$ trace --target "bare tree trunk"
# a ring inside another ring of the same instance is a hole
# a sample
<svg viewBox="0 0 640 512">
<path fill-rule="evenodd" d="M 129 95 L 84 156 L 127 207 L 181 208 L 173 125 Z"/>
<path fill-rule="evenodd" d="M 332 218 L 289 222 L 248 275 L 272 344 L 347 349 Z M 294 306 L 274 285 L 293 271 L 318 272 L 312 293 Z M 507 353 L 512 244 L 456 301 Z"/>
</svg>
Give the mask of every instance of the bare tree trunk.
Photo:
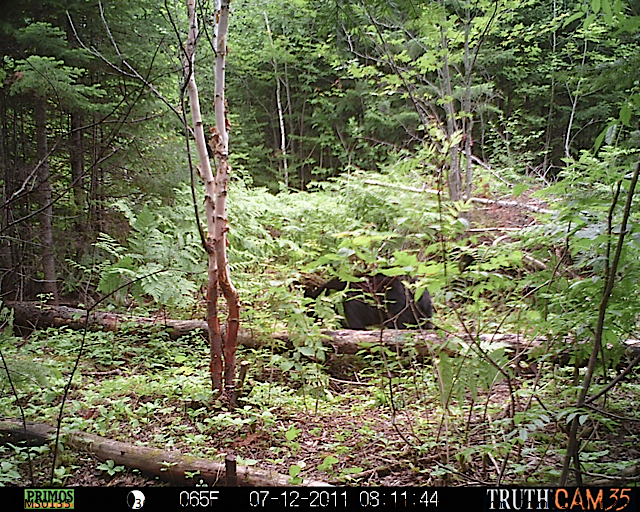
<svg viewBox="0 0 640 512">
<path fill-rule="evenodd" d="M 80 261 L 85 243 L 87 226 L 85 216 L 86 196 L 84 188 L 84 145 L 82 125 L 82 115 L 75 113 L 71 113 L 71 132 L 69 142 L 69 156 L 71 171 L 73 194 L 76 218 L 74 222 L 78 239 L 77 244 L 76 261 Z"/>
<path fill-rule="evenodd" d="M 9 223 L 11 207 L 7 202 L 14 189 L 12 177 L 7 164 L 8 159 L 6 154 L 5 135 L 5 124 L 6 112 L 4 108 L 4 95 L 2 95 L 2 109 L 0 113 L 0 174 L 2 186 L 0 190 L 0 206 L 2 213 L 0 216 L 0 231 L 4 231 Z M 9 234 L 5 236 L 0 235 L 0 291 L 5 298 L 8 291 L 13 291 L 15 273 Z"/>
<path fill-rule="evenodd" d="M 570 88 L 567 85 L 567 89 L 571 103 L 571 112 L 567 126 L 565 140 L 564 148 L 565 152 L 565 158 L 570 159 L 571 157 L 570 151 L 571 139 L 571 133 L 578 102 L 580 98 L 579 95 L 579 90 L 581 85 L 582 79 L 580 79 L 577 86 L 574 94 L 572 96 Z"/>
<path fill-rule="evenodd" d="M 102 164 L 99 163 L 101 152 L 100 147 L 102 140 L 99 124 L 95 115 L 92 120 L 93 124 L 92 139 L 92 156 L 90 186 L 88 201 L 89 209 L 88 220 L 88 224 L 91 224 L 95 232 L 101 231 L 102 224 L 103 210 L 102 192 L 101 187 L 102 181 L 101 177 L 102 171 Z"/>
<path fill-rule="evenodd" d="M 225 84 L 225 71 L 227 50 L 227 40 L 230 0 L 223 0 L 219 12 L 216 48 L 215 85 L 215 98 L 214 103 L 216 122 L 216 129 L 220 139 L 214 142 L 214 150 L 216 161 L 216 184 L 217 194 L 215 206 L 215 235 L 214 240 L 218 271 L 219 284 L 227 301 L 228 311 L 226 337 L 224 349 L 225 365 L 225 391 L 233 406 L 236 398 L 235 378 L 237 343 L 237 337 L 239 326 L 239 300 L 237 291 L 231 282 L 227 253 L 226 251 L 228 226 L 226 211 L 226 206 L 230 169 L 228 158 L 228 123 L 226 115 Z"/>
<path fill-rule="evenodd" d="M 286 146 L 286 139 L 285 128 L 281 98 L 281 81 L 278 72 L 277 62 L 274 56 L 272 62 L 276 83 L 276 97 L 279 120 L 280 133 L 281 151 L 283 162 L 283 168 L 285 188 L 289 188 L 289 179 Z M 267 30 L 271 46 L 272 52 L 274 48 L 273 40 L 268 18 L 266 11 L 263 11 Z"/>
<path fill-rule="evenodd" d="M 547 123 L 544 150 L 543 149 L 544 157 L 542 167 L 542 174 L 546 177 L 547 170 L 550 165 L 550 148 L 552 133 L 552 127 L 554 112 L 555 93 L 556 85 L 555 66 L 554 64 L 551 73 L 551 86 L 549 102 L 549 108 L 547 118 Z M 554 58 L 555 60 L 557 44 L 557 34 L 555 28 L 552 34 L 552 47 L 551 51 L 553 60 Z M 553 12 L 554 20 L 557 15 L 557 5 L 556 0 L 553 0 Z"/>
<path fill-rule="evenodd" d="M 216 195 L 216 186 L 209 159 L 201 114 L 198 90 L 195 78 L 195 48 L 197 43 L 198 31 L 196 8 L 196 0 L 186 0 L 189 17 L 189 33 L 187 42 L 185 46 L 186 56 L 184 68 L 194 133 L 202 177 L 205 187 L 205 212 L 208 235 L 205 242 L 205 249 L 208 255 L 207 315 L 207 322 L 209 330 L 210 352 L 210 367 L 213 389 L 222 392 L 222 341 L 217 310 L 217 269 L 214 248 L 213 235 L 215 230 L 214 209 L 214 199 Z"/>
<path fill-rule="evenodd" d="M 473 138 L 472 140 L 473 120 L 471 109 L 471 99 L 472 65 L 470 50 L 470 40 L 471 18 L 469 9 L 466 9 L 465 37 L 464 44 L 464 52 L 465 88 L 462 107 L 463 115 L 464 142 L 465 160 L 466 173 L 465 178 L 465 191 L 467 199 L 471 197 L 473 175 L 472 152 Z"/>
<path fill-rule="evenodd" d="M 441 28 L 441 40 L 444 57 L 443 65 L 441 72 L 442 90 L 446 99 L 444 105 L 447 121 L 447 137 L 450 142 L 453 139 L 458 129 L 455 116 L 455 107 L 453 101 L 452 87 L 448 56 L 448 44 L 446 34 L 444 28 Z M 448 182 L 450 197 L 451 201 L 457 201 L 463 198 L 459 150 L 458 144 L 450 144 L 449 151 L 449 165 Z"/>
<path fill-rule="evenodd" d="M 69 161 L 71 172 L 74 205 L 76 238 L 76 263 L 81 261 L 88 238 L 87 229 L 90 225 L 86 216 L 87 196 L 86 196 L 84 175 L 85 169 L 85 160 L 84 130 L 83 125 L 84 117 L 80 111 L 70 112 L 70 131 L 68 143 Z M 76 49 L 80 47 L 78 39 L 74 36 L 70 18 L 65 16 L 64 24 L 69 47 Z"/>
<path fill-rule="evenodd" d="M 572 93 L 567 82 L 567 90 L 571 103 L 571 112 L 567 127 L 565 141 L 565 158 L 569 159 L 571 158 L 570 149 L 572 139 L 571 137 L 571 133 L 578 103 L 581 95 L 581 86 L 583 79 L 580 78 L 574 92 Z M 588 46 L 586 36 L 585 36 L 581 66 L 581 72 L 584 70 Z"/>
<path fill-rule="evenodd" d="M 20 135 L 18 131 L 21 124 L 22 110 L 21 106 L 14 108 L 12 114 L 8 116 L 6 91 L 2 93 L 2 130 L 1 135 L 3 176 L 4 180 L 2 184 L 3 196 L 0 217 L 0 225 L 3 235 L 0 235 L 0 289 L 3 299 L 24 300 L 25 291 L 24 280 L 29 273 L 23 269 L 28 260 L 24 255 L 25 239 L 26 233 L 16 225 L 11 225 L 14 220 L 27 214 L 29 199 L 29 194 L 22 194 L 31 184 L 31 173 L 38 172 L 34 170 L 22 176 L 26 168 L 21 157 L 25 152 L 20 150 Z"/>
<path fill-rule="evenodd" d="M 52 221 L 53 217 L 52 194 L 48 156 L 46 117 L 46 99 L 37 98 L 34 106 L 36 125 L 37 151 L 37 157 L 40 164 L 40 202 L 42 210 L 39 216 L 42 250 L 42 259 L 44 279 L 44 293 L 51 295 L 53 304 L 57 304 L 59 299 L 57 287 L 53 243 L 53 228 Z"/>
<path fill-rule="evenodd" d="M 209 333 L 211 363 L 212 387 L 220 393 L 224 391 L 231 404 L 235 404 L 235 354 L 237 350 L 237 336 L 239 324 L 239 302 L 237 292 L 230 280 L 226 248 L 226 234 L 228 230 L 226 211 L 226 201 L 230 168 L 228 161 L 228 137 L 224 88 L 225 78 L 224 73 L 227 49 L 226 40 L 228 29 L 229 1 L 223 1 L 216 13 L 217 27 L 215 79 L 215 106 L 216 125 L 211 131 L 211 144 L 217 164 L 215 178 L 209 160 L 202 120 L 197 86 L 194 73 L 195 59 L 195 51 L 198 35 L 196 0 L 186 0 L 189 17 L 189 34 L 186 46 L 186 59 L 184 66 L 196 144 L 201 168 L 201 173 L 205 186 L 205 209 L 207 228 L 205 246 L 208 256 L 207 319 Z M 226 338 L 223 342 L 217 303 L 219 286 L 222 291 L 228 304 L 228 312 Z"/>
</svg>

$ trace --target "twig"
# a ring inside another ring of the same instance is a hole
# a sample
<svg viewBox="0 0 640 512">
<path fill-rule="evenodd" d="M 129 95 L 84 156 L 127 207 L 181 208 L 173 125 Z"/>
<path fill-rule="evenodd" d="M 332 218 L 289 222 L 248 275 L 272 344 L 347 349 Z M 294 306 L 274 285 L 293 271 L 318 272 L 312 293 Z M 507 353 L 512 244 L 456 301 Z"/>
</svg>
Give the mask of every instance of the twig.
<svg viewBox="0 0 640 512">
<path fill-rule="evenodd" d="M 595 395 L 589 398 L 584 401 L 585 405 L 589 404 L 594 401 L 616 385 L 627 374 L 640 362 L 640 354 L 638 354 L 621 373 L 599 392 Z"/>
</svg>

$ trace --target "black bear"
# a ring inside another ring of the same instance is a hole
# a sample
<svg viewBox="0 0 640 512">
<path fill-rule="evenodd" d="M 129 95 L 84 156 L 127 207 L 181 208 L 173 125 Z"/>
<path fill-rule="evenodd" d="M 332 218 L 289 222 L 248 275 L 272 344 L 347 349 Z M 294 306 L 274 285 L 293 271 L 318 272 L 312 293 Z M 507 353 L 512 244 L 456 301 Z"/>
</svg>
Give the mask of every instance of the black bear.
<svg viewBox="0 0 640 512">
<path fill-rule="evenodd" d="M 333 290 L 342 291 L 347 289 L 344 304 L 344 323 L 347 328 L 354 329 L 364 329 L 370 326 L 383 326 L 388 328 L 403 329 L 421 327 L 432 327 L 428 320 L 433 315 L 433 309 L 429 293 L 426 289 L 418 301 L 414 300 L 413 292 L 404 285 L 403 280 L 411 283 L 412 279 L 405 276 L 398 276 L 390 277 L 382 275 L 367 276 L 363 281 L 348 283 L 337 278 L 331 280 L 319 286 L 305 291 L 305 296 L 316 299 L 324 290 Z"/>
</svg>

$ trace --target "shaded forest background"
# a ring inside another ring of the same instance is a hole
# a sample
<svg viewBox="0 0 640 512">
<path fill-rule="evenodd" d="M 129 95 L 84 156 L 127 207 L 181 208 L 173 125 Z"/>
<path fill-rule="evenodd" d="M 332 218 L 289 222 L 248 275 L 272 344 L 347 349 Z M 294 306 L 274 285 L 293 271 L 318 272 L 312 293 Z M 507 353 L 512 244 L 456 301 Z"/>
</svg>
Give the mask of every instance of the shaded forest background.
<svg viewBox="0 0 640 512">
<path fill-rule="evenodd" d="M 637 132 L 630 129 L 636 98 L 638 53 L 634 3 L 615 2 L 616 14 L 607 0 L 596 14 L 596 2 L 436 2 L 416 3 L 269 2 L 261 5 L 240 1 L 235 4 L 227 89 L 231 126 L 231 156 L 235 179 L 248 187 L 264 187 L 272 193 L 304 190 L 333 178 L 403 166 L 416 172 L 406 185 L 437 184 L 451 167 L 467 172 L 472 193 L 499 177 L 497 184 L 548 186 L 585 151 L 602 144 L 602 134 L 620 147 L 636 147 Z M 3 6 L 0 168 L 2 172 L 2 296 L 6 299 L 33 299 L 42 292 L 86 302 L 100 274 L 88 272 L 108 256 L 96 244 L 105 234 L 121 242 L 130 228 L 126 210 L 175 204 L 189 179 L 182 123 L 148 86 L 152 85 L 175 109 L 179 103 L 179 48 L 169 16 L 180 17 L 181 6 L 167 12 L 145 2 L 75 3 L 42 2 Z M 212 98 L 212 66 L 201 65 L 202 97 Z M 210 62 L 210 46 L 203 35 L 199 57 L 202 63 Z M 204 103 L 205 117 L 213 126 L 212 99 Z"/>
</svg>

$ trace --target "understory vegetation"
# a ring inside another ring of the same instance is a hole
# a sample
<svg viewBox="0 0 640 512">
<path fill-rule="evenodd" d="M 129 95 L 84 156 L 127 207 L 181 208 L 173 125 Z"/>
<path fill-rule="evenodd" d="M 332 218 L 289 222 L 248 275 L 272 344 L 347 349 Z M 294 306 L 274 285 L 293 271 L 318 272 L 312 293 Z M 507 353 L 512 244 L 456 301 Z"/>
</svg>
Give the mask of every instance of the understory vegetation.
<svg viewBox="0 0 640 512">
<path fill-rule="evenodd" d="M 340 485 L 460 486 L 635 485 L 640 481 L 640 331 L 639 84 L 638 79 L 640 8 L 635 1 L 601 0 L 556 2 L 510 1 L 339 2 L 234 0 L 227 81 L 230 132 L 227 251 L 230 274 L 241 302 L 238 359 L 245 374 L 235 408 L 212 392 L 209 339 L 200 329 L 173 340 L 163 325 L 164 319 L 203 320 L 207 315 L 207 255 L 203 247 L 204 197 L 187 124 L 179 44 L 185 16 L 178 8 L 121 0 L 62 7 L 55 2 L 8 7 L 0 34 L 0 185 L 0 486 L 162 485 L 161 478 L 71 449 L 67 436 L 72 430 L 222 462 L 231 452 L 240 464 L 286 475 L 291 486 L 315 480 Z M 353 284 L 372 274 L 401 277 L 416 299 L 428 290 L 435 308 L 430 327 L 411 330 L 342 331 L 345 291 L 309 298 L 308 286 L 336 278 Z M 117 329 L 80 330 L 15 319 L 17 303 L 76 308 L 155 319 L 153 326 L 124 321 Z M 205 122 L 213 126 L 212 83 L 213 34 L 202 28 L 197 67 Z M 1 424 L 7 418 L 59 428 L 60 439 L 33 446 L 10 439 Z M 204 1 L 202 27 L 216 18 Z M 205 485 L 197 471 L 188 475 L 194 485 Z"/>
<path fill-rule="evenodd" d="M 199 332 L 172 341 L 165 332 L 124 325 L 119 332 L 82 332 L 50 328 L 17 339 L 6 326 L 2 339 L 2 351 L 17 393 L 10 392 L 5 374 L 1 414 L 55 425 L 61 413 L 61 397 L 77 362 L 62 418 L 63 430 L 82 430 L 110 438 L 147 443 L 217 460 L 233 449 L 241 463 L 288 473 L 295 485 L 302 477 L 342 484 L 414 485 L 553 484 L 559 478 L 568 422 L 576 417 L 580 423 L 583 478 L 597 481 L 632 473 L 637 465 L 638 383 L 633 373 L 607 394 L 606 404 L 577 410 L 574 405 L 590 350 L 602 288 L 602 265 L 611 237 L 606 234 L 608 190 L 604 187 L 587 198 L 578 193 L 570 202 L 576 211 L 588 201 L 593 217 L 601 204 L 601 219 L 582 220 L 567 207 L 544 215 L 544 222 L 532 222 L 533 215 L 517 207 L 458 205 L 472 220 L 462 220 L 456 207 L 444 210 L 435 197 L 393 187 L 408 179 L 392 168 L 386 175 L 359 174 L 324 184 L 315 191 L 281 194 L 276 202 L 268 192 L 236 183 L 231 192 L 243 209 L 231 209 L 230 264 L 243 300 L 243 324 L 263 346 L 240 349 L 239 358 L 250 365 L 239 408 L 230 411 L 211 401 L 207 342 Z M 99 272 L 86 275 L 96 289 L 109 294 L 112 308 L 125 303 L 146 315 L 157 313 L 159 305 L 174 318 L 202 317 L 202 277 L 194 228 L 183 222 L 190 194 L 178 190 L 174 206 L 126 213 L 132 231 L 124 245 L 106 237 L 97 242 L 106 254 Z M 425 281 L 436 305 L 435 332 L 443 343 L 433 345 L 427 357 L 420 355 L 410 334 L 399 332 L 399 351 L 373 343 L 353 355 L 335 354 L 322 343 L 322 328 L 339 328 L 334 296 L 307 300 L 299 283 L 306 274 L 351 275 L 373 269 L 411 275 Z M 639 271 L 635 250 L 637 238 L 628 237 L 619 266 L 624 277 L 616 284 L 610 307 L 612 317 L 593 389 L 601 389 L 630 360 L 624 342 L 635 329 L 637 307 L 633 276 Z M 29 479 L 42 483 L 51 478 L 50 447 L 3 446 L 2 480 L 6 485 Z M 134 478 L 123 466 L 94 463 L 91 459 L 63 450 L 52 480 L 57 484 L 82 483 L 80 467 L 93 466 L 98 481 Z M 486 230 L 473 231 L 473 226 L 502 227 L 506 218 L 522 227 L 495 244 Z M 566 199 L 585 177 L 578 172 L 562 181 Z M 293 345 L 277 340 L 272 334 L 286 329 Z M 501 341 L 501 333 L 510 333 L 523 347 Z M 461 253 L 474 256 L 470 264 L 461 270 Z M 523 355 L 526 341 L 537 340 L 539 346 Z M 158 268 L 169 269 L 119 288 Z M 10 311 L 4 308 L 5 322 L 11 324 Z M 545 262 L 545 270 L 529 262 Z M 372 179 L 387 186 L 365 184 Z"/>
</svg>

